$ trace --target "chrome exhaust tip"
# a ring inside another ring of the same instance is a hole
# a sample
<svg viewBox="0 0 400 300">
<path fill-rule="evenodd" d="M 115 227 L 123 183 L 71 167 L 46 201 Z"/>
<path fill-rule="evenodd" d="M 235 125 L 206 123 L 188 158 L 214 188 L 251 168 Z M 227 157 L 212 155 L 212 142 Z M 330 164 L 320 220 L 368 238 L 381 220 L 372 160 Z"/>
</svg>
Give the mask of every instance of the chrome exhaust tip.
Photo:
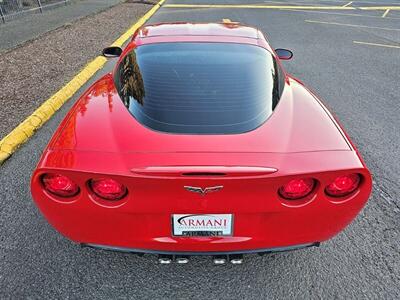
<svg viewBox="0 0 400 300">
<path fill-rule="evenodd" d="M 171 264 L 172 260 L 172 256 L 164 255 L 160 255 L 158 258 L 159 265 L 160 264 Z"/>
<path fill-rule="evenodd" d="M 243 263 L 243 255 L 239 254 L 235 255 L 230 255 L 229 258 L 231 264 L 235 265 L 239 265 Z"/>
<path fill-rule="evenodd" d="M 175 261 L 176 261 L 177 264 L 185 264 L 189 263 L 189 258 L 187 257 L 182 256 L 180 257 L 176 257 Z"/>
<path fill-rule="evenodd" d="M 214 255 L 213 260 L 214 265 L 224 265 L 226 262 L 227 261 L 226 256 L 215 256 Z"/>
<path fill-rule="evenodd" d="M 243 263 L 243 259 L 233 259 L 229 261 L 232 263 L 230 264 L 238 265 Z"/>
</svg>

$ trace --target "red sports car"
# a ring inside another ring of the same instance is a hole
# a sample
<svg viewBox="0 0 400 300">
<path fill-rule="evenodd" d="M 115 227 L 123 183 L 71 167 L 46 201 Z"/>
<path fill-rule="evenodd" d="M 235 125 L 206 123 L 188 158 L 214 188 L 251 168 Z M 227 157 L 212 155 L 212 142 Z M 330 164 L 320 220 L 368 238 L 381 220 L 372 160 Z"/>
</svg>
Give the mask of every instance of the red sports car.
<svg viewBox="0 0 400 300">
<path fill-rule="evenodd" d="M 80 244 L 99 248 L 140 253 L 158 254 L 160 263 L 186 263 L 190 255 L 213 255 L 214 263 L 241 263 L 243 253 L 264 253 L 316 246 L 337 234 L 353 220 L 365 204 L 371 192 L 371 176 L 362 159 L 344 131 L 318 98 L 298 80 L 287 74 L 280 63 L 280 59 L 290 59 L 293 53 L 284 49 L 273 50 L 260 30 L 234 23 L 210 24 L 175 23 L 146 26 L 137 31 L 125 49 L 110 47 L 102 52 L 107 57 L 120 56 L 113 72 L 104 76 L 87 90 L 70 111 L 53 136 L 32 177 L 31 190 L 36 203 L 49 222 L 63 235 Z"/>
</svg>

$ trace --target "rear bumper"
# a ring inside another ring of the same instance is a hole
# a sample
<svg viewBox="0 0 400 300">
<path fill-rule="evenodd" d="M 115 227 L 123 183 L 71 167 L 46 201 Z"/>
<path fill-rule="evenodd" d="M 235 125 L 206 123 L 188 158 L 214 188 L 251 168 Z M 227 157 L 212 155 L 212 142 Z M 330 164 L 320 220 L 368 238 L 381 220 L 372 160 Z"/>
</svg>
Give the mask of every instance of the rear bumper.
<svg viewBox="0 0 400 300">
<path fill-rule="evenodd" d="M 96 200 L 87 187 L 88 180 L 104 173 L 100 171 L 92 172 L 68 170 L 56 170 L 74 179 L 81 189 L 81 193 L 67 201 L 55 197 L 44 191 L 40 179 L 42 173 L 55 172 L 53 168 L 39 167 L 33 175 L 31 189 L 34 200 L 46 219 L 62 234 L 77 243 L 130 252 L 167 254 L 190 253 L 202 254 L 268 252 L 326 241 L 342 231 L 357 215 L 366 203 L 371 191 L 371 178 L 368 170 L 361 166 L 352 153 L 340 153 L 352 168 L 342 166 L 342 170 L 328 171 L 337 167 L 336 161 L 330 162 L 328 154 L 296 154 L 294 158 L 290 156 L 263 155 L 263 159 L 271 159 L 271 165 L 279 165 L 277 159 L 289 164 L 293 173 L 288 173 L 282 168 L 277 172 L 262 178 L 195 178 L 191 177 L 161 178 L 135 176 L 130 172 L 117 175 L 106 175 L 126 185 L 129 191 L 127 196 L 119 202 L 107 203 Z M 221 237 L 177 237 L 172 235 L 172 225 L 171 218 L 172 214 L 233 214 L 233 235 Z M 298 162 L 312 166 L 317 163 L 322 171 L 307 172 L 307 176 L 318 179 L 318 183 L 313 194 L 304 201 L 290 202 L 282 200 L 277 192 L 282 183 L 294 177 L 305 173 L 295 169 L 300 167 Z M 358 190 L 345 199 L 329 198 L 324 191 L 325 187 L 339 175 L 353 172 L 363 174 L 363 180 Z M 203 196 L 196 193 L 191 193 L 184 189 L 186 185 L 203 187 L 219 185 L 225 186 L 221 191 Z M 268 165 L 266 161 L 254 162 L 250 165 Z M 222 161 L 219 165 L 234 165 L 231 163 Z M 175 160 L 170 165 L 179 165 Z M 212 160 L 212 165 L 218 165 L 216 161 Z"/>
<path fill-rule="evenodd" d="M 329 239 L 345 228 L 356 216 L 364 205 L 369 195 L 368 191 L 359 191 L 345 201 L 340 203 L 330 201 L 319 192 L 310 202 L 298 207 L 288 207 L 277 202 L 275 208 L 266 210 L 250 208 L 246 210 L 242 207 L 238 208 L 233 206 L 227 207 L 223 210 L 210 207 L 201 207 L 200 201 L 198 208 L 185 208 L 183 204 L 180 210 L 171 209 L 163 211 L 149 211 L 133 212 L 127 205 L 111 208 L 101 206 L 86 198 L 81 198 L 69 203 L 61 203 L 44 196 L 43 191 L 39 188 L 33 192 L 37 204 L 50 223 L 62 234 L 75 242 L 89 246 L 111 250 L 140 253 L 171 254 L 227 254 L 271 252 L 290 250 L 310 246 Z M 230 213 L 234 215 L 233 236 L 213 237 L 177 237 L 172 235 L 171 217 L 173 213 L 184 214 Z"/>
<path fill-rule="evenodd" d="M 91 244 L 86 244 L 82 243 L 81 246 L 86 247 L 94 248 L 109 251 L 115 251 L 128 253 L 139 254 L 145 254 L 168 255 L 172 255 L 179 256 L 177 255 L 188 256 L 196 256 L 219 255 L 224 255 L 247 254 L 266 254 L 270 253 L 292 251 L 312 247 L 319 247 L 320 243 L 316 241 L 315 243 L 301 244 L 292 246 L 280 247 L 261 249 L 241 250 L 237 251 L 224 251 L 202 252 L 180 251 L 165 251 L 144 249 L 140 249 L 120 247 L 116 247 L 103 245 Z"/>
</svg>

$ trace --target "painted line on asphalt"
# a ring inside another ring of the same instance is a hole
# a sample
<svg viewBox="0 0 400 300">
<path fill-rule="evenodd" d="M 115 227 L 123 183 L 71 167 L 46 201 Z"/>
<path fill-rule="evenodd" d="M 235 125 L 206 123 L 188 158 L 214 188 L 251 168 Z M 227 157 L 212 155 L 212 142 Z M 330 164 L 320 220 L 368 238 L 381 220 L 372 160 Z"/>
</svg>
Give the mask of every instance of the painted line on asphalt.
<svg viewBox="0 0 400 300">
<path fill-rule="evenodd" d="M 359 44 L 363 45 L 376 46 L 380 47 L 393 48 L 400 49 L 400 46 L 398 45 L 393 45 L 383 44 L 373 43 L 357 41 L 353 41 L 354 44 Z"/>
<path fill-rule="evenodd" d="M 342 6 L 342 7 L 346 7 L 352 4 L 353 2 L 354 1 L 350 1 L 350 2 Z"/>
<path fill-rule="evenodd" d="M 364 10 L 388 10 L 386 9 L 395 10 L 400 10 L 400 6 L 374 6 L 358 7 L 348 6 L 349 4 L 342 6 L 314 6 L 306 5 L 308 6 L 296 5 L 274 5 L 252 4 L 183 4 L 174 3 L 176 4 L 166 4 L 162 7 L 169 8 L 191 8 L 195 9 L 202 8 L 214 8 L 237 9 L 291 9 L 314 10 L 355 10 L 359 9 Z"/>
<path fill-rule="evenodd" d="M 238 9 L 293 9 L 316 10 L 353 10 L 357 9 L 353 7 L 333 6 L 313 6 L 279 5 L 259 5 L 253 4 L 255 5 L 237 4 L 238 5 L 232 4 L 167 4 L 162 7 L 169 8 L 215 8 Z"/>
<path fill-rule="evenodd" d="M 400 6 L 369 6 L 367 7 L 359 7 L 360 9 L 365 10 L 388 10 L 386 9 L 393 10 L 400 10 Z"/>
<path fill-rule="evenodd" d="M 104 66 L 107 60 L 106 57 L 98 56 L 84 67 L 84 68 L 63 87 L 49 98 L 44 103 L 0 141 L 0 165 L 7 159 L 24 143 L 44 124 L 49 120 L 62 105 L 66 102 L 85 84 L 89 81 L 92 76 Z M 139 28 L 161 7 L 165 0 L 161 0 L 155 5 L 123 34 L 111 45 L 123 47 L 122 46 L 134 33 Z"/>
<path fill-rule="evenodd" d="M 355 0 L 353 2 L 365 4 L 371 5 L 372 4 L 381 4 L 382 6 L 382 1 L 376 0 L 378 1 L 363 0 L 359 0 L 355 1 Z M 346 3 L 350 0 L 317 0 L 317 2 L 322 2 L 337 3 L 341 2 Z M 394 2 L 397 0 L 393 0 L 393 2 L 387 2 L 387 4 L 385 1 L 384 5 L 396 5 L 400 4 L 398 2 Z M 311 1 L 309 0 L 299 0 L 304 2 L 307 1 Z M 294 0 L 296 1 L 298 0 Z"/>
<path fill-rule="evenodd" d="M 382 18 L 385 18 L 390 11 L 390 9 L 388 9 L 383 13 Z"/>
<path fill-rule="evenodd" d="M 351 24 L 343 23 L 329 22 L 319 21 L 309 20 L 305 20 L 305 22 L 310 23 L 321 24 L 332 25 L 343 26 L 359 28 L 364 28 L 375 29 L 393 31 L 400 31 L 400 29 L 396 28 L 379 27 L 363 25 Z"/>
<path fill-rule="evenodd" d="M 282 9 L 282 11 L 286 11 L 301 12 L 317 14 L 324 14 L 335 15 L 344 16 L 355 17 L 374 18 L 382 18 L 382 16 L 372 15 L 366 15 L 350 13 L 331 12 L 325 11 L 321 11 L 305 10 L 287 9 Z M 386 17 L 386 19 L 400 19 L 400 18 L 392 17 Z"/>
<path fill-rule="evenodd" d="M 270 3 L 275 4 L 288 4 L 288 2 L 278 1 L 263 1 L 263 3 L 272 4 Z M 293 2 L 289 3 L 292 4 L 293 4 Z M 294 4 L 296 4 L 295 2 Z"/>
</svg>

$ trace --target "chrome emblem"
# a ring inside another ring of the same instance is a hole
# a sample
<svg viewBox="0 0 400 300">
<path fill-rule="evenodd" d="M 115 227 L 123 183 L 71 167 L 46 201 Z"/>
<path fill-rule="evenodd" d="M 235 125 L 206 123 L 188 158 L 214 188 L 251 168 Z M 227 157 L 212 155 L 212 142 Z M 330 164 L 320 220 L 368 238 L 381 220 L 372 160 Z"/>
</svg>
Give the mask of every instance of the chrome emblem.
<svg viewBox="0 0 400 300">
<path fill-rule="evenodd" d="M 203 188 L 199 187 L 188 186 L 184 186 L 184 188 L 188 191 L 200 194 L 200 195 L 204 196 L 209 193 L 214 192 L 220 191 L 223 187 L 222 185 L 218 186 L 215 186 Z"/>
</svg>

